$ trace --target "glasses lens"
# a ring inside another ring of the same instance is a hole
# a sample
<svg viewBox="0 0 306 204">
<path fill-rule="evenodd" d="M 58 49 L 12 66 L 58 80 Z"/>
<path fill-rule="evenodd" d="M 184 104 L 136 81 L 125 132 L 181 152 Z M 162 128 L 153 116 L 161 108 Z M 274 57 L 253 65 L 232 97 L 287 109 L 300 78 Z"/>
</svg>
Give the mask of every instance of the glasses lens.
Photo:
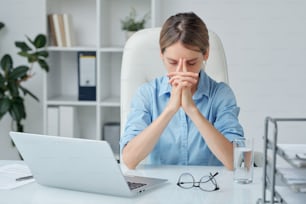
<svg viewBox="0 0 306 204">
<path fill-rule="evenodd" d="M 179 178 L 178 183 L 177 183 L 180 187 L 185 188 L 192 188 L 194 185 L 194 178 L 191 174 L 187 173 L 183 173 Z"/>
<path fill-rule="evenodd" d="M 216 181 L 213 177 L 209 176 L 204 176 L 200 179 L 200 183 L 199 186 L 202 190 L 207 191 L 213 191 L 217 189 L 217 186 Z"/>
</svg>

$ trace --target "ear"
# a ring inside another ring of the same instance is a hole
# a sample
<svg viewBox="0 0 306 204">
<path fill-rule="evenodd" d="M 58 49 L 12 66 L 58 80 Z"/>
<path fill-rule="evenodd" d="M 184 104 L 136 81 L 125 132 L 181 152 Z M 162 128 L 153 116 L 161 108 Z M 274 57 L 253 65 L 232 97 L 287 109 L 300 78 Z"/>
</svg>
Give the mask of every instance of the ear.
<svg viewBox="0 0 306 204">
<path fill-rule="evenodd" d="M 204 53 L 203 57 L 206 62 L 207 60 L 208 59 L 210 50 L 209 47 L 208 47 L 205 54 Z"/>
<path fill-rule="evenodd" d="M 164 56 L 164 52 L 163 54 L 160 50 L 160 57 L 163 63 L 165 63 Z"/>
</svg>

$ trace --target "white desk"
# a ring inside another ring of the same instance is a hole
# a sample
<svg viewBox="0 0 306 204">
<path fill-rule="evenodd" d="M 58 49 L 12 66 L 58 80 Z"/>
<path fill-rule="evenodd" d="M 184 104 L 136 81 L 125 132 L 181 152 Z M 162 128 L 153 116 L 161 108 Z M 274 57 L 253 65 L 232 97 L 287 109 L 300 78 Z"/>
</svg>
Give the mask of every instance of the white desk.
<svg viewBox="0 0 306 204">
<path fill-rule="evenodd" d="M 186 204 L 195 203 L 217 203 L 215 204 L 224 203 L 230 204 L 249 203 L 256 203 L 257 199 L 261 197 L 262 189 L 262 168 L 255 168 L 254 175 L 254 182 L 250 184 L 238 184 L 233 182 L 233 172 L 227 170 L 223 167 L 199 166 L 141 166 L 134 170 L 123 169 L 124 172 L 130 174 L 135 175 L 166 178 L 169 180 L 167 184 L 134 198 L 126 198 L 109 196 L 73 191 L 59 189 L 42 186 L 36 183 L 32 183 L 12 190 L 0 190 L 0 203 L 7 204 L 62 204 L 99 204 L 106 203 L 143 204 L 182 203 Z M 220 174 L 215 177 L 221 190 L 213 192 L 204 192 L 197 188 L 187 189 L 182 189 L 176 185 L 177 180 L 181 173 L 185 172 L 189 172 L 194 175 L 195 179 L 199 179 L 201 176 L 206 175 L 210 172 L 215 173 L 217 170 Z M 13 161 L 0 161 L 0 165 L 11 163 Z"/>
</svg>

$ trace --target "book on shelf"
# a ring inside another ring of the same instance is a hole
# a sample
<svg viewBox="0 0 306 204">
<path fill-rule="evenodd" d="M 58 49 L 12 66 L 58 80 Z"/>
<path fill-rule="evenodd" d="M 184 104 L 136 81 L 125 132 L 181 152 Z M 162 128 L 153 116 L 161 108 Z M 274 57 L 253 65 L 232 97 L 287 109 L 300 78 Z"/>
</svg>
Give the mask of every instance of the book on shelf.
<svg viewBox="0 0 306 204">
<path fill-rule="evenodd" d="M 52 14 L 54 26 L 55 36 L 57 44 L 58 45 L 56 46 L 63 47 L 63 42 L 61 33 L 60 26 L 59 14 Z"/>
<path fill-rule="evenodd" d="M 66 45 L 67 47 L 71 47 L 74 46 L 74 41 L 75 41 L 73 29 L 72 22 L 72 18 L 70 14 L 64 13 L 63 16 L 64 27 L 65 39 Z"/>
<path fill-rule="evenodd" d="M 48 16 L 48 23 L 49 27 L 48 25 L 49 31 L 48 29 L 49 37 L 50 45 L 57 46 L 58 44 L 56 40 L 55 26 L 54 23 L 53 16 L 54 15 L 50 14 Z"/>
<path fill-rule="evenodd" d="M 63 47 L 66 47 L 66 38 L 64 24 L 63 14 L 56 14 L 58 15 L 59 27 L 60 38 L 62 42 L 61 42 Z"/>
<path fill-rule="evenodd" d="M 71 106 L 60 106 L 59 109 L 60 116 L 59 117 L 59 121 L 60 125 L 59 132 L 60 136 L 69 137 L 79 137 L 79 133 L 78 129 L 79 125 L 78 122 L 77 111 L 75 107 Z"/>
<path fill-rule="evenodd" d="M 79 137 L 79 131 L 78 127 L 79 127 L 78 121 L 77 112 L 76 108 L 72 106 L 60 106 L 56 107 L 48 107 L 47 110 L 47 135 L 61 136 L 66 137 Z"/>
<path fill-rule="evenodd" d="M 78 98 L 80 100 L 96 101 L 96 52 L 81 52 L 78 52 Z"/>
<path fill-rule="evenodd" d="M 51 135 L 58 136 L 59 134 L 59 112 L 58 107 L 48 107 L 47 110 L 47 135 Z"/>
<path fill-rule="evenodd" d="M 119 158 L 120 150 L 119 144 L 120 136 L 120 123 L 118 122 L 108 122 L 104 124 L 103 129 L 103 140 L 105 140 L 109 143 L 114 154 L 117 158 Z"/>
<path fill-rule="evenodd" d="M 49 34 L 51 39 L 51 45 L 62 47 L 69 47 L 74 46 L 75 42 L 72 22 L 72 18 L 70 14 L 65 13 L 61 14 L 59 13 L 56 13 L 52 14 L 48 14 L 49 30 Z"/>
</svg>

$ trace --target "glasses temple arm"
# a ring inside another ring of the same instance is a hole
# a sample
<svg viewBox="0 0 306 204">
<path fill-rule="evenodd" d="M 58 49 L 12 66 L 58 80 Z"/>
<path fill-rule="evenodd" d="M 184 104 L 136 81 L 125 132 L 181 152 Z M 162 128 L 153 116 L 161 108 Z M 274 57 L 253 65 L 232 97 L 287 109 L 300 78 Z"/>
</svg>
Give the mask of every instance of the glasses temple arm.
<svg viewBox="0 0 306 204">
<path fill-rule="evenodd" d="M 216 173 L 212 174 L 210 173 L 211 178 L 213 178 L 219 174 L 217 171 Z"/>
</svg>

